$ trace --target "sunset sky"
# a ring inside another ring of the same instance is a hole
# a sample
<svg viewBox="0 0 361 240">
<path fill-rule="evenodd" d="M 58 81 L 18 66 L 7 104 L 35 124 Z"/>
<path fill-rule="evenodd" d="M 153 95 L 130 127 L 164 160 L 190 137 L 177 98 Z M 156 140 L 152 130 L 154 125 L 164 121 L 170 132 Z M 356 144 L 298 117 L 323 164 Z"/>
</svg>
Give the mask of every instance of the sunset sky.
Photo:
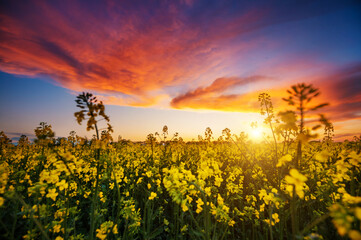
<svg viewBox="0 0 361 240">
<path fill-rule="evenodd" d="M 0 1 L 0 129 L 15 141 L 22 133 L 33 139 L 35 128 L 43 121 L 51 124 L 58 137 L 66 137 L 72 129 L 79 135 L 89 137 L 94 133 L 85 131 L 86 125 L 78 125 L 73 114 L 77 109 L 74 99 L 80 92 L 91 92 L 104 102 L 114 128 L 114 139 L 119 135 L 126 139 L 145 140 L 147 134 L 162 130 L 163 125 L 168 125 L 170 134 L 177 132 L 186 140 L 197 139 L 197 135 L 204 135 L 205 128 L 210 127 L 217 138 L 227 126 L 234 134 L 249 130 L 251 121 L 262 124 L 258 99 L 258 93 L 265 92 L 270 94 L 276 111 L 290 109 L 280 98 L 287 96 L 286 90 L 293 84 L 304 82 L 311 83 L 321 91 L 318 102 L 329 102 L 330 106 L 322 110 L 333 123 L 337 140 L 352 139 L 352 135 L 361 135 L 361 1 L 268 1 L 198 1 L 194 0 L 170 1 L 84 1 Z"/>
</svg>

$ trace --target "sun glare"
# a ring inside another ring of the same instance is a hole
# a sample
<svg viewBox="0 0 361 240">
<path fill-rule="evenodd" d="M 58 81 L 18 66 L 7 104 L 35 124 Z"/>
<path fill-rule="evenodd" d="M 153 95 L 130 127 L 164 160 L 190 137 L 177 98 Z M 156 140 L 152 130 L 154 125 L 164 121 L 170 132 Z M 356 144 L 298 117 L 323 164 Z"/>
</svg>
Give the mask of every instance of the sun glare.
<svg viewBox="0 0 361 240">
<path fill-rule="evenodd" d="M 256 129 L 252 129 L 250 133 L 251 138 L 255 140 L 257 140 L 261 139 L 262 135 L 262 132 L 260 128 L 254 128 Z"/>
</svg>

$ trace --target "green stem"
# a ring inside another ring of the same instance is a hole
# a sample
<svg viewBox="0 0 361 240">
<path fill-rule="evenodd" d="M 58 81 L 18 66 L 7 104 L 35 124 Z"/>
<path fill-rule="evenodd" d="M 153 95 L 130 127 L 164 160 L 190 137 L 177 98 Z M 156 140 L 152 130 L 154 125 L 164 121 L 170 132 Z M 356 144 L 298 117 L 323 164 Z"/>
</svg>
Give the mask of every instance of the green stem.
<svg viewBox="0 0 361 240">
<path fill-rule="evenodd" d="M 18 215 L 14 214 L 14 220 L 11 231 L 11 237 L 9 238 L 14 239 L 14 237 L 17 221 L 17 216 Z M 18 203 L 16 200 L 16 204 L 15 206 L 16 212 L 17 210 L 19 206 L 18 207 Z"/>
<path fill-rule="evenodd" d="M 189 210 L 189 211 L 191 218 L 195 224 L 198 230 L 198 231 L 202 232 L 202 230 L 198 223 L 194 217 L 194 216 L 191 210 Z M 202 237 L 205 239 L 205 236 Z"/>
<path fill-rule="evenodd" d="M 67 240 L 68 236 L 67 229 L 68 222 L 69 206 L 69 199 L 68 201 L 69 195 L 69 191 L 66 189 L 65 188 L 66 194 L 66 200 L 65 198 L 66 204 L 66 210 L 64 228 L 64 239 Z"/>
<path fill-rule="evenodd" d="M 272 225 L 272 220 L 273 220 L 272 216 L 273 210 L 272 212 L 272 208 L 273 207 L 269 206 L 269 211 L 270 215 L 269 213 L 270 222 L 269 227 L 270 235 L 270 239 L 273 240 Z"/>
<path fill-rule="evenodd" d="M 118 183 L 116 179 L 116 177 L 114 169 L 114 165 L 111 161 L 112 167 L 112 171 L 114 179 L 116 189 L 118 204 L 117 202 L 117 207 L 116 218 L 115 222 L 119 228 L 120 215 L 121 209 L 120 210 L 121 200 L 120 191 Z"/>
<path fill-rule="evenodd" d="M 49 236 L 48 236 L 40 222 L 35 218 L 34 218 L 33 214 L 30 214 L 30 216 L 33 221 L 36 225 L 42 234 L 42 235 L 45 239 L 50 240 Z M 15 192 L 15 196 L 17 200 L 18 199 L 22 205 L 23 205 L 25 209 L 31 209 L 19 195 Z"/>
<path fill-rule="evenodd" d="M 309 231 L 315 226 L 327 219 L 330 215 L 330 213 L 327 213 L 316 219 L 312 222 L 310 223 L 302 230 L 301 234 L 303 235 L 307 233 Z"/>
<path fill-rule="evenodd" d="M 229 225 L 228 227 L 228 224 L 224 232 L 223 233 L 222 238 L 221 236 L 220 240 L 223 240 L 226 235 Z"/>
<path fill-rule="evenodd" d="M 98 199 L 98 188 L 99 182 L 100 168 L 100 164 L 99 155 L 100 149 L 97 149 L 98 156 L 97 159 L 98 160 L 97 164 L 96 183 L 95 188 L 93 191 L 93 195 L 91 211 L 91 215 L 90 234 L 90 240 L 93 240 L 94 238 L 95 222 L 96 218 L 95 213 L 95 209 L 97 205 Z"/>
<path fill-rule="evenodd" d="M 290 204 L 291 211 L 291 215 L 292 233 L 292 240 L 296 240 L 296 236 L 298 232 L 296 218 L 297 218 L 296 213 L 296 208 L 295 203 L 296 199 L 295 194 L 295 186 L 293 186 L 293 195 Z"/>
</svg>

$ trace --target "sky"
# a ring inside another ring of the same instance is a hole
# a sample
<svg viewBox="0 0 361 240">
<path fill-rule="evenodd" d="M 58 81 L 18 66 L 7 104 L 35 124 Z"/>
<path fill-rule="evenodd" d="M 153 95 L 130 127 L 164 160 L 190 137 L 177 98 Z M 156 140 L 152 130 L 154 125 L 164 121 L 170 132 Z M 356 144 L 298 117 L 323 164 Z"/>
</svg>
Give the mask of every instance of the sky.
<svg viewBox="0 0 361 240">
<path fill-rule="evenodd" d="M 287 96 L 287 89 L 298 83 L 311 84 L 322 92 L 314 103 L 327 102 L 331 105 L 321 110 L 335 126 L 335 140 L 350 139 L 361 132 L 361 3 L 357 1 L 268 1 L 213 1 L 209 0 L 153 1 L 87 1 L 0 1 L 0 129 L 15 141 L 22 133 L 33 139 L 35 129 L 41 121 L 51 124 L 58 137 L 66 137 L 73 129 L 79 136 L 92 136 L 94 132 L 87 132 L 85 124 L 78 126 L 73 113 L 78 111 L 74 100 L 80 92 L 91 92 L 104 102 L 114 130 L 113 136 L 137 141 L 144 140 L 149 133 L 160 132 L 164 124 L 168 126 L 170 135 L 178 132 L 181 137 L 187 140 L 197 139 L 209 126 L 216 137 L 221 135 L 223 128 L 230 128 L 233 134 L 250 130 L 250 122 L 257 122 L 261 128 L 264 117 L 260 115 L 259 94 L 263 92 L 270 94 L 276 112 L 291 108 L 281 98 Z"/>
</svg>

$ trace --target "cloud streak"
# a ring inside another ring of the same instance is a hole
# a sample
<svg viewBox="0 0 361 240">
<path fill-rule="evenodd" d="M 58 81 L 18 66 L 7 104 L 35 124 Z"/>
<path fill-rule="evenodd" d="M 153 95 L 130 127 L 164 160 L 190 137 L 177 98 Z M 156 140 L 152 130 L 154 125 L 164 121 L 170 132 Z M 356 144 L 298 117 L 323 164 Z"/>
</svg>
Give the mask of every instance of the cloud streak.
<svg viewBox="0 0 361 240">
<path fill-rule="evenodd" d="M 171 106 L 175 108 L 209 109 L 226 110 L 236 111 L 234 110 L 246 111 L 253 110 L 255 105 L 249 97 L 250 93 L 238 94 L 225 94 L 226 90 L 231 90 L 237 87 L 240 87 L 244 89 L 251 84 L 258 82 L 265 81 L 269 80 L 269 78 L 262 76 L 252 76 L 244 78 L 234 77 L 228 77 L 219 78 L 213 81 L 212 84 L 206 87 L 200 87 L 194 90 L 185 93 L 172 99 Z"/>
<path fill-rule="evenodd" d="M 180 90 L 172 91 L 168 89 L 191 85 L 200 86 L 210 79 L 209 74 L 216 77 L 229 76 L 234 70 L 227 69 L 228 61 L 239 55 L 245 55 L 255 50 L 264 39 L 260 37 L 250 41 L 246 38 L 250 33 L 274 25 L 305 19 L 334 11 L 340 6 L 334 3 L 322 8 L 317 7 L 317 3 L 310 1 L 301 4 L 291 3 L 280 4 L 276 1 L 276 8 L 266 1 L 257 5 L 250 3 L 207 1 L 182 1 L 169 3 L 165 1 L 124 1 L 120 3 L 105 0 L 102 4 L 90 1 L 65 1 L 37 2 L 8 1 L 2 3 L 0 14 L 0 70 L 8 73 L 49 77 L 59 85 L 75 91 L 89 90 L 105 96 L 113 94 L 110 102 L 114 104 L 133 106 L 157 106 L 168 94 L 168 99 L 174 97 L 174 92 L 179 94 Z M 221 100 L 230 104 L 241 99 L 232 95 L 223 95 L 218 98 L 214 96 L 209 100 Z M 183 96 L 183 99 L 177 98 L 172 101 L 172 106 L 177 107 L 186 101 L 190 102 L 191 96 Z M 225 86 L 236 84 L 237 78 L 227 78 L 231 83 L 221 82 Z M 222 91 L 219 85 L 217 89 L 199 89 L 198 91 Z M 217 87 L 215 82 L 209 87 Z M 195 92 L 192 94 L 205 94 L 201 92 Z"/>
<path fill-rule="evenodd" d="M 293 109 L 280 99 L 287 96 L 287 91 L 293 83 L 304 82 L 312 85 L 320 90 L 322 94 L 311 102 L 315 105 L 326 102 L 331 104 L 319 111 L 323 113 L 333 122 L 340 122 L 355 119 L 361 119 L 361 63 L 354 63 L 342 68 L 320 73 L 311 77 L 306 77 L 295 80 L 294 79 L 281 83 L 277 83 L 278 79 L 265 76 L 255 76 L 243 78 L 235 77 L 228 78 L 226 77 L 216 79 L 210 85 L 190 90 L 172 99 L 171 106 L 178 109 L 202 109 L 228 111 L 253 112 L 258 112 L 259 108 L 258 95 L 263 92 L 269 93 L 276 111 L 287 109 Z M 268 88 L 275 83 L 273 88 Z M 236 89 L 235 93 L 231 92 Z"/>
<path fill-rule="evenodd" d="M 331 118 L 337 121 L 347 120 L 352 119 L 361 119 L 361 63 L 356 63 L 335 71 L 329 75 L 322 77 L 319 81 L 321 88 L 324 92 L 325 100 L 328 99 L 331 104 L 327 111 Z"/>
</svg>

